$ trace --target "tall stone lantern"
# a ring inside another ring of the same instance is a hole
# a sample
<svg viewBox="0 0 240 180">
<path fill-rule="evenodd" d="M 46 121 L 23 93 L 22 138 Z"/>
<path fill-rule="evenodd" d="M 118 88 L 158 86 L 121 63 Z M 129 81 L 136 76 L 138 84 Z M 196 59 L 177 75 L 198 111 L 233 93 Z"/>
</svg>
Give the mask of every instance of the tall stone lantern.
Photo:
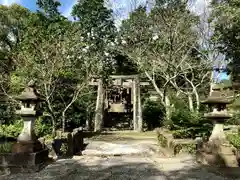
<svg viewBox="0 0 240 180">
<path fill-rule="evenodd" d="M 201 102 L 208 105 L 211 112 L 205 114 L 204 117 L 210 120 L 213 124 L 213 128 L 209 141 L 216 141 L 225 142 L 227 141 L 226 138 L 224 131 L 224 122 L 225 122 L 232 117 L 228 112 L 226 107 L 227 105 L 232 103 L 232 100 L 227 99 L 226 97 L 222 96 L 222 93 L 220 92 L 214 91 L 216 92 L 212 92 L 211 96 L 209 96 L 205 101 Z"/>
<path fill-rule="evenodd" d="M 21 109 L 15 112 L 21 116 L 24 122 L 24 126 L 20 134 L 17 139 L 19 147 L 14 149 L 19 149 L 16 151 L 27 152 L 36 152 L 42 150 L 42 146 L 40 142 L 37 139 L 34 128 L 35 121 L 38 117 L 42 115 L 42 113 L 40 109 L 40 102 L 44 100 L 35 88 L 35 84 L 32 80 L 20 95 L 18 96 L 14 99 L 21 101 Z"/>
<path fill-rule="evenodd" d="M 224 122 L 225 122 L 232 117 L 228 112 L 227 109 L 227 104 L 233 103 L 231 99 L 230 101 L 227 97 L 223 96 L 223 93 L 219 91 L 213 91 L 211 95 L 204 101 L 201 103 L 206 104 L 209 106 L 211 112 L 204 115 L 204 117 L 210 120 L 213 124 L 213 129 L 209 138 L 208 142 L 203 143 L 203 146 L 198 151 L 200 155 L 200 158 L 197 157 L 202 163 L 207 164 L 221 166 L 234 167 L 238 167 L 238 164 L 236 156 L 233 151 L 233 147 L 232 146 L 227 139 L 225 134 L 224 131 Z"/>
</svg>

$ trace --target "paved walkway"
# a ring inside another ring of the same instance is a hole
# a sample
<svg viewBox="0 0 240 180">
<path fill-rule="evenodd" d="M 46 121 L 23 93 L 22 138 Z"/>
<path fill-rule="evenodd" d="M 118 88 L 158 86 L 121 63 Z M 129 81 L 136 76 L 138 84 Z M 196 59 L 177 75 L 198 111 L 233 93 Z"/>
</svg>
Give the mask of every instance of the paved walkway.
<svg viewBox="0 0 240 180">
<path fill-rule="evenodd" d="M 93 157 L 85 156 L 80 157 L 75 157 L 70 160 L 59 160 L 55 163 L 48 166 L 42 171 L 38 173 L 32 174 L 24 174 L 12 175 L 4 178 L 0 178 L 2 180 L 71 180 L 222 180 L 227 179 L 210 172 L 206 169 L 199 167 L 194 163 L 194 159 L 190 156 L 179 157 L 171 158 L 160 158 L 152 156 L 121 156 L 101 157 L 97 156 Z"/>
<path fill-rule="evenodd" d="M 49 165 L 45 169 L 38 173 L 30 174 L 16 174 L 3 177 L 0 176 L 0 180 L 238 180 L 239 178 L 228 179 L 214 173 L 207 168 L 204 168 L 196 164 L 194 156 L 180 154 L 179 156 L 175 157 L 164 158 L 160 153 L 155 154 L 153 148 L 156 144 L 151 141 L 142 140 L 140 141 L 118 141 L 106 142 L 99 140 L 94 141 L 89 141 L 89 144 L 86 149 L 83 156 L 76 156 L 71 159 L 66 159 L 58 160 L 53 164 Z"/>
</svg>

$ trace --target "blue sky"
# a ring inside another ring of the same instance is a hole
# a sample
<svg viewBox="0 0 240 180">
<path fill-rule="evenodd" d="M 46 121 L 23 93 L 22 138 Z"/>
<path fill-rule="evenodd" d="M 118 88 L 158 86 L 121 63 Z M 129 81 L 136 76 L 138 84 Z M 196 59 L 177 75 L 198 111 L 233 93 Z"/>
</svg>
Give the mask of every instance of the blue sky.
<svg viewBox="0 0 240 180">
<path fill-rule="evenodd" d="M 36 0 L 0 0 L 0 4 L 7 5 L 9 5 L 13 3 L 21 4 L 23 6 L 33 11 L 37 10 L 36 9 Z M 62 5 L 59 10 L 60 10 L 60 11 L 64 16 L 69 17 L 71 12 L 72 6 L 78 1 L 76 0 L 60 0 L 60 1 Z"/>
</svg>

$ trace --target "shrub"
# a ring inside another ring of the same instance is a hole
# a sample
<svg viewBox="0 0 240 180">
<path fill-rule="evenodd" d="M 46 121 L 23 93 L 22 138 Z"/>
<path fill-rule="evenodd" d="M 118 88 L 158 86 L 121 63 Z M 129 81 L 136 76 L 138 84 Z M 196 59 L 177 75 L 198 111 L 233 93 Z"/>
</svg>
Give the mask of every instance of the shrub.
<svg viewBox="0 0 240 180">
<path fill-rule="evenodd" d="M 229 141 L 235 148 L 240 149 L 240 134 L 229 134 L 228 133 L 227 138 Z"/>
<path fill-rule="evenodd" d="M 229 119 L 226 123 L 226 124 L 233 125 L 240 125 L 240 112 L 237 112 L 233 114 L 232 118 Z"/>
<path fill-rule="evenodd" d="M 13 123 L 13 122 L 15 119 L 16 118 L 15 111 L 13 103 L 10 102 L 5 104 L 0 104 L 0 123 L 3 124 L 9 124 Z"/>
<path fill-rule="evenodd" d="M 195 112 L 191 112 L 187 109 L 184 108 L 180 109 L 181 108 L 177 109 L 172 113 L 171 120 L 170 129 L 171 131 L 172 129 L 174 138 L 195 138 L 201 136 L 209 136 L 212 129 L 212 125 L 211 122 L 210 122 L 204 118 L 203 119 L 203 114 Z"/>
<path fill-rule="evenodd" d="M 42 137 L 48 135 L 50 135 L 52 132 L 52 126 L 50 122 L 45 118 L 44 118 L 41 117 L 37 119 L 35 123 L 35 130 L 37 137 Z"/>
<path fill-rule="evenodd" d="M 158 138 L 157 136 L 158 140 L 158 142 L 161 147 L 166 148 L 168 143 L 168 141 L 166 137 L 162 134 L 159 132 L 157 134 Z"/>
<path fill-rule="evenodd" d="M 0 138 L 6 137 L 10 137 L 14 138 L 18 137 L 19 133 L 20 134 L 23 127 L 23 122 L 22 120 L 18 120 L 16 121 L 12 124 L 6 125 L 7 124 L 2 124 L 0 127 Z"/>
<path fill-rule="evenodd" d="M 159 127 L 163 124 L 164 116 L 164 108 L 161 104 L 160 102 L 155 102 L 150 100 L 146 100 L 144 103 L 143 114 L 143 119 L 146 124 L 147 124 L 148 130 L 151 130 L 157 127 Z"/>
<path fill-rule="evenodd" d="M 12 148 L 14 144 L 13 142 L 6 142 L 2 144 L 0 144 L 0 152 L 3 153 L 8 153 L 12 152 Z"/>
</svg>

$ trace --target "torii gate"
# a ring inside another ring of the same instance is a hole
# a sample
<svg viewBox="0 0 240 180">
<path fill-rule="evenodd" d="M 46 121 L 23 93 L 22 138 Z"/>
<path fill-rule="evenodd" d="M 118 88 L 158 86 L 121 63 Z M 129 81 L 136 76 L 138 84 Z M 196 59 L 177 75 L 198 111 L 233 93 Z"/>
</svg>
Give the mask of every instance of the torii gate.
<svg viewBox="0 0 240 180">
<path fill-rule="evenodd" d="M 134 131 L 139 131 L 139 132 L 143 130 L 143 126 L 142 111 L 141 102 L 140 87 L 149 85 L 149 82 L 141 82 L 139 76 L 140 75 L 111 75 L 110 77 L 113 81 L 113 85 L 116 86 L 120 86 L 130 88 L 132 89 L 131 100 L 132 98 L 133 110 L 133 125 Z M 104 105 L 106 88 L 104 87 L 102 79 L 96 78 L 92 78 L 90 85 L 96 86 L 98 87 L 97 94 L 96 106 L 94 124 L 94 132 L 101 131 L 103 126 L 104 110 Z"/>
</svg>

